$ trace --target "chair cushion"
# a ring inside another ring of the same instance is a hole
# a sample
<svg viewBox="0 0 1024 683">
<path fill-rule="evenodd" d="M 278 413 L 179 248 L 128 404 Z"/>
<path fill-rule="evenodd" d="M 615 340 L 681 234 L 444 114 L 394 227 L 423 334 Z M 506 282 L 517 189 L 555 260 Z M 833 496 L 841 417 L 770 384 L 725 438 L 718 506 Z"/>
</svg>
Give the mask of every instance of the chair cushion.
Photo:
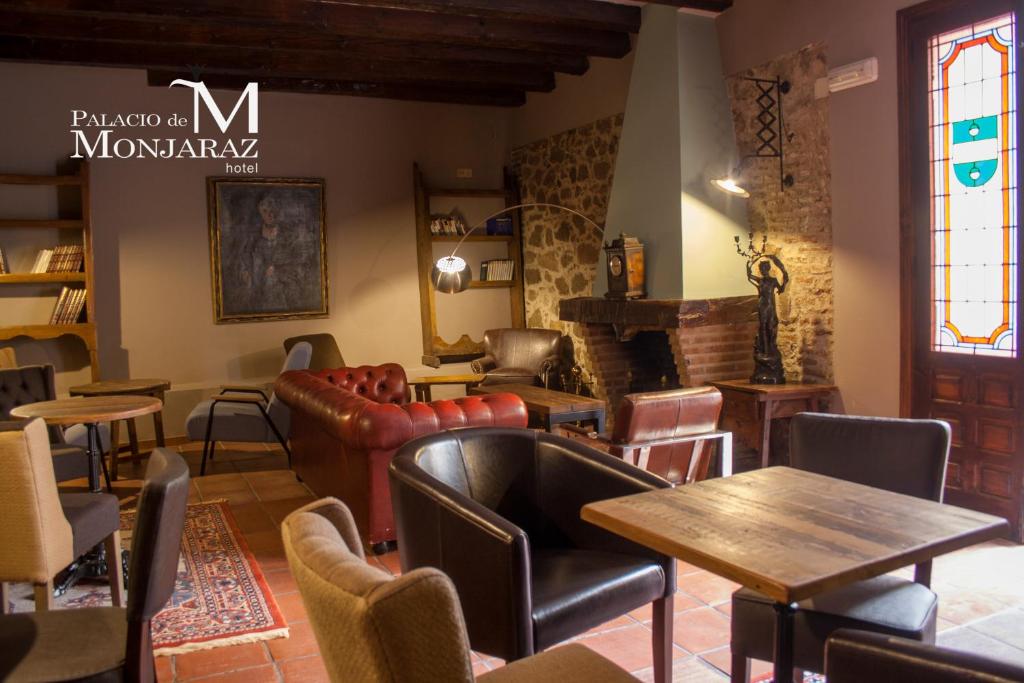
<svg viewBox="0 0 1024 683">
<path fill-rule="evenodd" d="M 248 404 L 220 403 L 215 409 L 214 424 L 211 440 L 218 441 L 262 442 L 275 440 L 257 405 Z M 200 441 L 205 440 L 207 421 L 212 400 L 206 400 L 199 403 L 190 413 L 186 421 L 186 429 L 189 439 Z"/>
<path fill-rule="evenodd" d="M 843 627 L 871 631 L 930 643 L 934 643 L 936 627 L 937 596 L 925 586 L 893 576 L 882 576 L 849 585 L 800 602 L 794 618 L 794 658 L 796 667 L 820 673 L 824 670 L 824 644 L 832 632 Z M 732 600 L 732 642 L 734 652 L 741 652 L 747 656 L 768 661 L 772 660 L 775 617 L 772 599 L 755 591 L 744 588 L 734 592 Z"/>
<path fill-rule="evenodd" d="M 65 429 L 63 436 L 66 444 L 86 449 L 88 440 L 87 429 L 84 424 L 76 424 Z M 110 446 L 110 429 L 108 423 L 100 423 L 98 426 L 98 432 L 101 448 L 104 453 L 109 452 Z M 125 431 L 121 431 L 122 439 L 127 439 Z"/>
<path fill-rule="evenodd" d="M 656 561 L 616 553 L 576 550 L 554 550 L 536 549 L 531 555 L 532 590 L 535 649 L 540 651 L 663 596 L 665 577 L 662 567 Z"/>
<path fill-rule="evenodd" d="M 127 613 L 123 608 L 103 607 L 35 612 L 0 616 L 0 680 L 28 683 L 73 680 L 94 676 L 108 672 L 116 672 L 124 665 L 127 633 Z M 109 680 L 120 680 L 120 676 L 111 676 Z"/>
<path fill-rule="evenodd" d="M 111 494 L 95 493 L 60 493 L 59 498 L 65 516 L 72 527 L 73 541 L 73 554 L 76 558 L 91 549 L 120 528 L 119 506 L 117 497 Z"/>
<path fill-rule="evenodd" d="M 532 683 L 566 683 L 570 681 L 586 681 L 592 683 L 636 683 L 637 679 L 601 655 L 578 643 L 574 643 L 522 659 L 481 675 L 476 679 L 478 683 L 519 683 L 528 681 Z"/>
<path fill-rule="evenodd" d="M 85 450 L 76 446 L 52 446 L 51 452 L 56 481 L 60 482 L 87 477 L 89 472 L 89 466 L 88 457 Z"/>
</svg>

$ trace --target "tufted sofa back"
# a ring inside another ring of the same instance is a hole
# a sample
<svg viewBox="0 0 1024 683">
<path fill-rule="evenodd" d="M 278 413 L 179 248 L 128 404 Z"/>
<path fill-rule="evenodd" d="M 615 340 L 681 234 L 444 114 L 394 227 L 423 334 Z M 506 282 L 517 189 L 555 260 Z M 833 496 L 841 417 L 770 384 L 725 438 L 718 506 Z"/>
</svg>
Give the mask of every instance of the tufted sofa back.
<svg viewBox="0 0 1024 683">
<path fill-rule="evenodd" d="M 408 384 L 404 369 L 398 364 L 390 363 L 379 366 L 346 367 L 323 370 L 313 373 L 315 377 L 321 378 L 332 384 L 376 403 L 402 405 L 408 402 Z"/>
<path fill-rule="evenodd" d="M 11 420 L 10 411 L 16 407 L 37 402 L 52 400 L 56 398 L 54 366 L 48 365 L 32 365 L 0 370 L 0 421 Z M 51 443 L 63 443 L 63 437 L 58 427 L 48 426 Z"/>
</svg>

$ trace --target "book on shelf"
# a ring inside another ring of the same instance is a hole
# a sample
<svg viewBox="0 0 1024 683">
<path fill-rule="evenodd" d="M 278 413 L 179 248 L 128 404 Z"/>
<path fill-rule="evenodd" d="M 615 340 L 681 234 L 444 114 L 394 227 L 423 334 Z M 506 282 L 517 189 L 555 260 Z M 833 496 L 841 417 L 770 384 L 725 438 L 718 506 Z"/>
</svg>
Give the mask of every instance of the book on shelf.
<svg viewBox="0 0 1024 683">
<path fill-rule="evenodd" d="M 460 236 L 466 234 L 466 228 L 464 220 L 457 213 L 450 214 L 436 215 L 431 217 L 430 230 L 431 234 L 437 236 Z"/>
<path fill-rule="evenodd" d="M 481 262 L 479 281 L 499 282 L 512 281 L 514 273 L 514 263 L 512 259 L 492 259 Z"/>
<path fill-rule="evenodd" d="M 75 288 L 64 286 L 53 309 L 50 321 L 50 325 L 66 325 L 76 323 L 84 310 L 87 294 L 85 288 L 79 287 Z"/>
<path fill-rule="evenodd" d="M 494 236 L 511 236 L 513 233 L 513 221 L 511 217 L 506 216 L 502 217 L 496 217 L 488 219 L 486 223 L 486 234 Z"/>
<path fill-rule="evenodd" d="M 71 245 L 62 245 L 55 247 L 45 272 L 52 273 L 79 272 L 84 262 L 84 249 L 83 245 L 77 244 Z"/>
<path fill-rule="evenodd" d="M 7 261 L 6 253 L 4 251 L 2 247 L 0 247 L 0 274 L 6 274 L 10 273 L 9 267 Z"/>
<path fill-rule="evenodd" d="M 38 252 L 36 260 L 30 272 L 33 273 L 44 273 L 46 272 L 53 254 L 53 249 L 43 249 Z"/>
</svg>

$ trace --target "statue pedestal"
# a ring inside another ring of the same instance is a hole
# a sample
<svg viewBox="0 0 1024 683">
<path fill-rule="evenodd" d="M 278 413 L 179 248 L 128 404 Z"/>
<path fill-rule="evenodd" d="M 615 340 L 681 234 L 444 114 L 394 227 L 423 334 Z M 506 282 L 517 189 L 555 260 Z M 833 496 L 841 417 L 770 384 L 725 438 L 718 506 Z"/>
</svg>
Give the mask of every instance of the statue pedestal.
<svg viewBox="0 0 1024 683">
<path fill-rule="evenodd" d="M 765 384 L 772 385 L 785 384 L 785 378 L 781 355 L 777 347 L 773 353 L 760 353 L 755 349 L 754 355 L 755 369 L 750 381 L 753 384 Z"/>
</svg>

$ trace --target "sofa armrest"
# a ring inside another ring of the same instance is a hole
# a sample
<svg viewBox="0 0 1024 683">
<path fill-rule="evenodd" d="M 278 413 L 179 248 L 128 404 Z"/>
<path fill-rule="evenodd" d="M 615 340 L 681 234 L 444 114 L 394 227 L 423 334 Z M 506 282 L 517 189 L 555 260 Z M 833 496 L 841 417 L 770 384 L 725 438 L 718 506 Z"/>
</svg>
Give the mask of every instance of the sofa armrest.
<svg viewBox="0 0 1024 683">
<path fill-rule="evenodd" d="M 541 435 L 538 445 L 539 465 L 538 479 L 539 487 L 537 504 L 541 506 L 545 517 L 558 527 L 558 532 L 577 548 L 641 556 L 653 559 L 663 566 L 666 576 L 666 596 L 675 590 L 675 559 L 582 520 L 580 513 L 583 506 L 590 503 L 660 489 L 673 487 L 667 480 L 633 466 L 619 458 L 591 447 L 580 440 Z"/>
<path fill-rule="evenodd" d="M 929 681 L 933 683 L 959 683 L 963 681 L 985 681 L 995 683 L 1024 680 L 1024 667 L 973 653 L 942 648 L 903 638 L 848 629 L 841 629 L 834 632 L 826 644 L 826 673 L 829 683 L 851 683 L 870 680 L 879 683 L 895 683 L 905 681 Z"/>
<path fill-rule="evenodd" d="M 497 362 L 495 358 L 488 354 L 476 359 L 471 362 L 471 371 L 477 374 L 484 374 L 497 367 Z"/>
<path fill-rule="evenodd" d="M 389 477 L 403 573 L 424 566 L 436 567 L 449 576 L 457 589 L 464 612 L 473 648 L 503 658 L 515 657 L 517 652 L 533 650 L 531 583 L 528 537 L 523 530 L 496 513 L 429 475 L 417 466 L 411 457 L 403 457 L 403 448 L 389 466 Z"/>
</svg>

